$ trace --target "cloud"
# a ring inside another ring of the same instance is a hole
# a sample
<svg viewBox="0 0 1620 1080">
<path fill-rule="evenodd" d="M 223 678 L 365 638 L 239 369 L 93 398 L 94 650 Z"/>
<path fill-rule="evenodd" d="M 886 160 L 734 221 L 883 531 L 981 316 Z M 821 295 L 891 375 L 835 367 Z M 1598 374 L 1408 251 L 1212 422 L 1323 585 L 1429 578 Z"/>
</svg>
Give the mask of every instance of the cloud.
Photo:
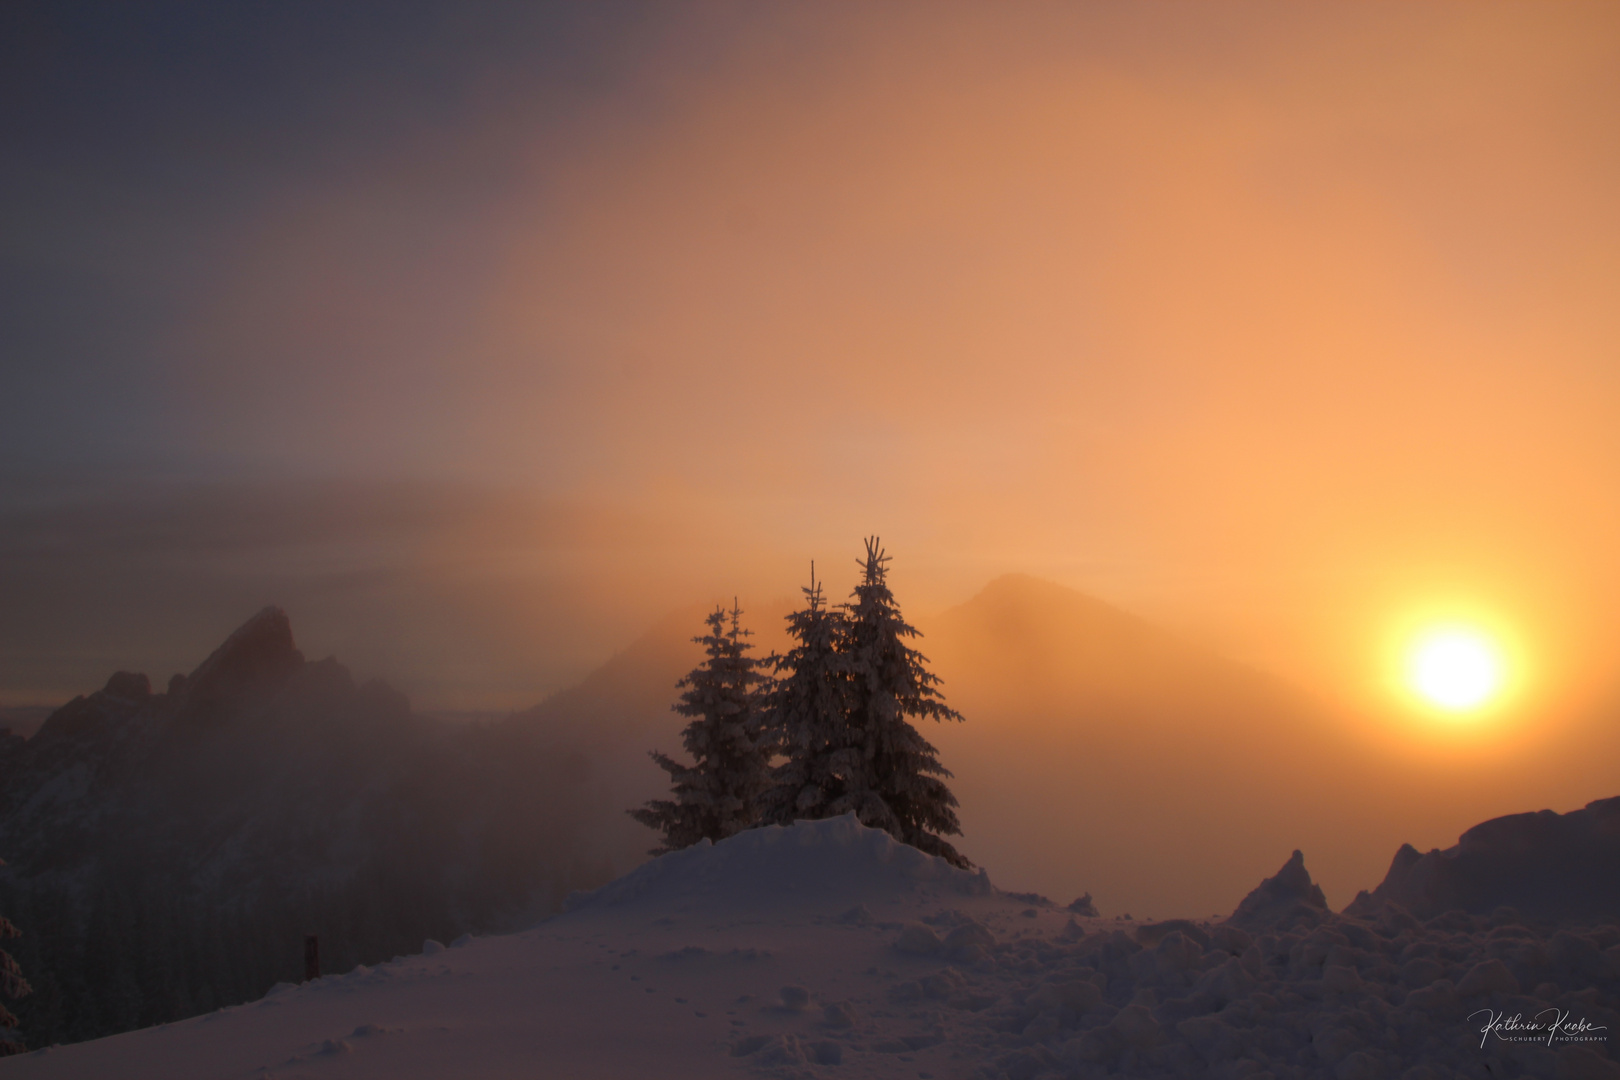
<svg viewBox="0 0 1620 1080">
<path fill-rule="evenodd" d="M 0 520 L 0 594 L 8 611 L 0 683 L 14 701 L 55 701 L 93 689 L 115 668 L 148 669 L 157 680 L 195 665 L 224 633 L 267 602 L 288 607 L 304 649 L 316 657 L 334 652 L 365 675 L 383 675 L 429 706 L 512 707 L 527 705 L 588 670 L 642 629 L 650 615 L 701 596 L 708 563 L 702 536 L 684 522 L 577 501 L 542 500 L 526 493 L 450 483 L 299 482 L 173 483 L 26 493 L 14 489 Z M 693 574 L 678 574 L 681 562 L 696 562 Z"/>
</svg>

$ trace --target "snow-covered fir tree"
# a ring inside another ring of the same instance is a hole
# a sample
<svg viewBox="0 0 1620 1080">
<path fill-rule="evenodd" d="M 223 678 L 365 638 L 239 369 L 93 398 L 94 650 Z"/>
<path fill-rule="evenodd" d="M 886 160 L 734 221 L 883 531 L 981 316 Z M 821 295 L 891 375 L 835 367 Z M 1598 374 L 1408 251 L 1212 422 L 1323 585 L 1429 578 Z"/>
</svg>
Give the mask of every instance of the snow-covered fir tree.
<svg viewBox="0 0 1620 1080">
<path fill-rule="evenodd" d="M 693 719 L 682 732 L 683 743 L 694 764 L 685 765 L 656 750 L 649 754 L 671 777 L 673 799 L 650 801 L 643 807 L 628 811 L 637 821 L 663 833 L 663 844 L 650 852 L 655 855 L 687 847 L 705 838 L 717 842 L 758 823 L 762 798 L 770 785 L 769 762 L 773 747 L 758 706 L 758 688 L 763 678 L 740 623 L 741 609 L 735 604 L 729 613 L 720 607 L 706 618 L 710 633 L 692 639 L 706 647 L 706 660 L 676 685 L 684 690 L 674 710 Z"/>
<path fill-rule="evenodd" d="M 762 698 L 765 719 L 787 759 L 774 769 L 763 816 L 764 822 L 786 825 L 798 819 L 820 819 L 850 811 L 848 778 L 860 770 L 861 754 L 849 722 L 850 686 L 848 667 L 843 649 L 847 626 L 842 611 L 826 607 L 811 564 L 811 584 L 803 589 L 806 605 L 788 616 L 788 631 L 795 644 L 786 654 L 770 658 L 777 677 Z"/>
<path fill-rule="evenodd" d="M 861 823 L 883 829 L 901 841 L 964 867 L 972 865 L 940 834 L 960 835 L 961 829 L 954 808 L 959 803 L 943 781 L 953 775 L 939 763 L 936 751 L 907 718 L 962 721 L 962 716 L 943 702 L 936 676 L 926 669 L 926 658 L 906 643 L 920 634 L 904 621 L 886 579 L 888 558 L 875 536 L 867 540 L 861 580 L 845 607 L 844 659 L 849 675 L 848 720 L 854 745 L 859 749 L 859 767 L 844 777 L 848 787 L 837 803 L 856 812 Z"/>
<path fill-rule="evenodd" d="M 0 994 L 13 1000 L 29 994 L 32 988 L 22 975 L 21 969 L 13 957 L 5 949 L 0 949 Z M 0 1036 L 0 1057 L 24 1052 L 26 1047 L 18 1041 Z M 5 917 L 0 914 L 0 940 L 20 937 L 20 931 Z M 20 1021 L 7 1009 L 0 1004 L 0 1029 L 16 1029 Z"/>
</svg>

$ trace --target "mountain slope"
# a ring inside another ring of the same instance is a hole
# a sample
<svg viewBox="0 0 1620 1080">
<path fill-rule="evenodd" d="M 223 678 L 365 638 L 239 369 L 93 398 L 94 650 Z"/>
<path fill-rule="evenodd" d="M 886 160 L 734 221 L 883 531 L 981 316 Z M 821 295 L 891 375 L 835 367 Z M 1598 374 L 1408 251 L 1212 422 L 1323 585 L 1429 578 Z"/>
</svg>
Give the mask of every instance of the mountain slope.
<svg viewBox="0 0 1620 1080">
<path fill-rule="evenodd" d="M 586 763 L 576 755 L 492 728 L 435 722 L 412 714 L 403 697 L 380 683 L 358 684 L 336 660 L 309 662 L 297 651 L 285 613 L 271 607 L 247 622 L 189 676 L 154 694 L 143 675 L 118 672 L 102 690 L 55 710 L 33 739 L 0 742 L 0 907 L 26 931 L 16 951 L 37 991 L 17 1009 L 31 1041 L 62 1041 L 135 1027 L 250 998 L 300 970 L 303 934 L 318 933 L 328 962 L 340 967 L 383 958 L 429 935 L 510 927 L 554 910 L 565 893 L 612 876 L 586 827 L 611 811 L 589 802 Z"/>
<path fill-rule="evenodd" d="M 671 709 L 677 696 L 676 683 L 701 660 L 701 649 L 690 640 L 702 626 L 703 609 L 694 607 L 668 615 L 575 686 L 558 692 L 531 709 L 512 715 L 494 728 L 496 736 L 536 748 L 550 757 L 569 756 L 583 766 L 580 797 L 588 800 L 591 812 L 585 826 L 591 851 L 617 874 L 641 863 L 655 843 L 655 835 L 624 812 L 652 798 L 667 796 L 668 776 L 647 758 L 654 748 L 674 753 L 680 750 L 679 732 L 686 721 Z"/>
</svg>

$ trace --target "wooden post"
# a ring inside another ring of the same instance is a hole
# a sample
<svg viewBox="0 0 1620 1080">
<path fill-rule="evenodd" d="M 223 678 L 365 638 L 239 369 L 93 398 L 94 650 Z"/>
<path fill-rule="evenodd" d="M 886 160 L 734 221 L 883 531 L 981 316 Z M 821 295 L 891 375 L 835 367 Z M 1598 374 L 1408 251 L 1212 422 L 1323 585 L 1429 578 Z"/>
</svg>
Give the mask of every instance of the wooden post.
<svg viewBox="0 0 1620 1080">
<path fill-rule="evenodd" d="M 306 935 L 304 952 L 305 962 L 305 981 L 317 979 L 321 976 L 320 967 L 318 937 L 314 935 Z"/>
</svg>

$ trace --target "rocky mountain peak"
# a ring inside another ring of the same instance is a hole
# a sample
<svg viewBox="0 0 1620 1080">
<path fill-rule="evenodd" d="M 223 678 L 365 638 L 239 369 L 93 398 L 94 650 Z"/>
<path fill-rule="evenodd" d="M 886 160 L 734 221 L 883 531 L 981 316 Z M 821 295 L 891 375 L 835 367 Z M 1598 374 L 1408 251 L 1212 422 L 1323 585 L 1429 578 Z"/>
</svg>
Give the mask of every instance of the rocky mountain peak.
<svg viewBox="0 0 1620 1080">
<path fill-rule="evenodd" d="M 223 702 L 274 689 L 304 665 L 304 657 L 296 647 L 287 613 L 278 607 L 267 606 L 234 631 L 182 684 L 187 702 L 194 706 Z"/>
</svg>

